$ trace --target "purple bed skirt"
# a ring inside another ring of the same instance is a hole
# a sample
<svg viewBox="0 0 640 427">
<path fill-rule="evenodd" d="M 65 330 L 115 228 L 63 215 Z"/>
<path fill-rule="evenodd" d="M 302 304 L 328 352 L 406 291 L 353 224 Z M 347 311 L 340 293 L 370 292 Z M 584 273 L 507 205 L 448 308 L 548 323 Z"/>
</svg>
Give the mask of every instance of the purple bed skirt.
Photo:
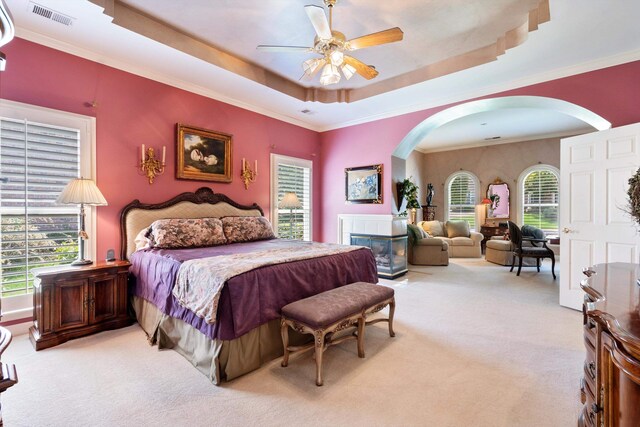
<svg viewBox="0 0 640 427">
<path fill-rule="evenodd" d="M 367 247 L 340 254 L 261 267 L 234 277 L 228 280 L 221 294 L 216 322 L 210 325 L 189 310 L 181 306 L 171 294 L 181 262 L 192 259 L 273 249 L 278 247 L 305 244 L 305 242 L 275 239 L 271 240 L 192 249 L 148 249 L 135 252 L 130 256 L 131 266 L 130 271 L 135 279 L 133 294 L 154 304 L 165 314 L 185 321 L 212 339 L 232 340 L 263 324 L 280 317 L 280 309 L 287 304 L 340 286 L 359 281 L 378 283 L 374 254 Z"/>
</svg>

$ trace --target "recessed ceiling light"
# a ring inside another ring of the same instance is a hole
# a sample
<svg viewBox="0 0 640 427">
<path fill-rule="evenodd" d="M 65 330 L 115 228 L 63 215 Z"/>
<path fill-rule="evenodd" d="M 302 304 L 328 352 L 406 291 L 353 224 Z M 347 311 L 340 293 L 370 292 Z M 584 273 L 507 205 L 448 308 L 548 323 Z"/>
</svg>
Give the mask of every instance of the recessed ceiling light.
<svg viewBox="0 0 640 427">
<path fill-rule="evenodd" d="M 492 137 L 484 138 L 485 141 L 494 140 L 500 139 L 502 137 L 500 136 L 496 136 Z"/>
<path fill-rule="evenodd" d="M 485 123 L 482 123 L 479 125 L 483 126 L 487 125 L 486 121 Z"/>
<path fill-rule="evenodd" d="M 303 109 L 305 110 L 301 110 L 299 111 L 304 114 L 311 115 L 315 113 L 312 110 L 308 109 Z"/>
</svg>

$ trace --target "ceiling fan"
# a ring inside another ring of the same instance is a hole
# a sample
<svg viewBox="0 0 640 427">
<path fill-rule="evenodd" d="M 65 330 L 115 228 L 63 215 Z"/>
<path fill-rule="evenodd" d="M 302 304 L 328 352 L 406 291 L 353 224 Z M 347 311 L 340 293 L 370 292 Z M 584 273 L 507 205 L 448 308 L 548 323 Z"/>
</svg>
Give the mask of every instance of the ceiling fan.
<svg viewBox="0 0 640 427">
<path fill-rule="evenodd" d="M 321 70 L 320 85 L 337 84 L 341 78 L 340 69 L 347 81 L 356 73 L 368 80 L 375 78 L 378 74 L 374 67 L 364 63 L 346 53 L 359 49 L 403 40 L 403 31 L 397 27 L 348 40 L 343 33 L 332 29 L 332 12 L 337 0 L 323 0 L 329 11 L 329 17 L 328 21 L 323 8 L 315 5 L 305 5 L 305 10 L 317 34 L 312 47 L 261 45 L 257 46 L 258 50 L 269 52 L 313 52 L 322 57 L 305 60 L 302 65 L 304 72 L 303 77 L 311 78 Z"/>
</svg>

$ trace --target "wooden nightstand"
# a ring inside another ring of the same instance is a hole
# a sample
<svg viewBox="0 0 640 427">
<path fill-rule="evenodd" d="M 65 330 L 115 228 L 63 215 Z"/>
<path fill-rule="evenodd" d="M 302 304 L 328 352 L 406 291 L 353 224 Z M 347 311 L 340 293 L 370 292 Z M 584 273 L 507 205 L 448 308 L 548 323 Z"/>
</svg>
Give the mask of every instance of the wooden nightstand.
<svg viewBox="0 0 640 427">
<path fill-rule="evenodd" d="M 74 338 L 88 335 L 100 331 L 119 328 L 134 323 L 127 313 L 127 279 L 130 263 L 126 261 L 115 261 L 113 262 L 99 262 L 83 267 L 60 266 L 34 269 L 34 324 L 29 330 L 30 339 L 36 350 L 40 350 L 60 344 Z"/>
</svg>

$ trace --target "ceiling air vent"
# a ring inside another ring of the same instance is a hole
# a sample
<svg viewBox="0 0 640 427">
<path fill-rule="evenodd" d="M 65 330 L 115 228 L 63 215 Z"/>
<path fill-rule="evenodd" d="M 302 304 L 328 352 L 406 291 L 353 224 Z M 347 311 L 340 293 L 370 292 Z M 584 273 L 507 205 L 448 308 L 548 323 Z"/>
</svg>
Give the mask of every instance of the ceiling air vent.
<svg viewBox="0 0 640 427">
<path fill-rule="evenodd" d="M 51 9 L 32 2 L 30 2 L 29 7 L 30 11 L 35 14 L 41 16 L 45 18 L 62 24 L 67 26 L 71 26 L 73 24 L 74 18 Z"/>
</svg>

